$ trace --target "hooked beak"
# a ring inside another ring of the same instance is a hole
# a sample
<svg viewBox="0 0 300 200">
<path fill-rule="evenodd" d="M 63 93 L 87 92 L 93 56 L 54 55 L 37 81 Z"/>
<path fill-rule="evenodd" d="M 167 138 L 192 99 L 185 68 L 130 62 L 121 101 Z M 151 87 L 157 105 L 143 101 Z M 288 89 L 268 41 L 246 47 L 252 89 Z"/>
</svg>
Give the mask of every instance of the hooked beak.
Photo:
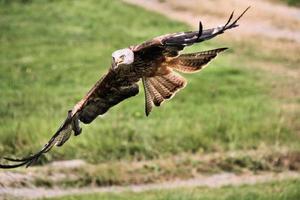
<svg viewBox="0 0 300 200">
<path fill-rule="evenodd" d="M 112 62 L 112 69 L 115 70 L 118 68 L 119 64 L 122 64 L 123 60 L 121 59 L 116 59 L 118 60 L 113 59 Z"/>
<path fill-rule="evenodd" d="M 117 66 L 118 67 L 116 63 L 114 62 L 112 62 L 111 68 L 112 70 L 116 70 Z"/>
<path fill-rule="evenodd" d="M 114 57 L 112 60 L 112 62 L 111 69 L 114 70 L 116 70 L 118 66 L 118 61 L 117 63 Z"/>
</svg>

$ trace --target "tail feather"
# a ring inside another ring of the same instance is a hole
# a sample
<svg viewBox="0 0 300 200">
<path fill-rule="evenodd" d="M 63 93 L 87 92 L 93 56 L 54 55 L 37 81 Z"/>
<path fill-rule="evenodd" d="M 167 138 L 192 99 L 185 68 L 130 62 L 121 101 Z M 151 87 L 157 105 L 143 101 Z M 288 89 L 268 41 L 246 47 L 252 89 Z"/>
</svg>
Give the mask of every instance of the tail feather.
<svg viewBox="0 0 300 200">
<path fill-rule="evenodd" d="M 160 82 L 155 78 L 149 78 L 150 81 L 153 86 L 160 94 L 164 99 L 168 99 L 172 96 L 172 92 Z"/>
<path fill-rule="evenodd" d="M 214 49 L 212 50 L 194 53 L 187 54 L 183 54 L 176 58 L 171 61 L 170 66 L 176 70 L 185 73 L 192 73 L 197 72 L 202 69 L 213 59 L 221 52 L 226 50 L 228 48 L 217 48 L 219 49 Z"/>
<path fill-rule="evenodd" d="M 165 87 L 172 93 L 174 93 L 176 91 L 177 87 L 177 85 L 173 84 L 171 81 L 166 78 L 161 76 L 156 76 L 158 77 L 155 77 L 158 82 Z"/>
<path fill-rule="evenodd" d="M 144 85 L 145 83 L 145 85 L 146 90 L 144 91 L 150 93 L 148 94 L 151 100 L 154 104 L 156 106 L 160 106 L 160 105 L 164 100 L 164 98 L 162 96 L 155 88 L 152 84 L 149 78 L 145 78 Z"/>
<path fill-rule="evenodd" d="M 152 110 L 153 106 L 153 102 L 151 94 L 150 93 L 148 80 L 147 82 L 146 78 L 143 77 L 142 80 L 144 88 L 145 100 L 145 113 L 147 117 Z"/>
<path fill-rule="evenodd" d="M 186 81 L 183 77 L 178 74 L 174 72 L 171 72 L 170 74 L 152 77 L 144 77 L 143 80 L 145 95 L 145 112 L 147 116 L 149 115 L 152 109 L 154 103 L 155 106 L 160 106 L 166 99 L 170 99 L 177 91 L 181 89 L 186 85 Z"/>
<path fill-rule="evenodd" d="M 176 89 L 179 89 L 185 87 L 186 83 L 186 80 L 180 75 L 175 72 L 174 72 L 167 74 L 162 77 L 168 82 L 176 86 L 175 90 Z"/>
</svg>

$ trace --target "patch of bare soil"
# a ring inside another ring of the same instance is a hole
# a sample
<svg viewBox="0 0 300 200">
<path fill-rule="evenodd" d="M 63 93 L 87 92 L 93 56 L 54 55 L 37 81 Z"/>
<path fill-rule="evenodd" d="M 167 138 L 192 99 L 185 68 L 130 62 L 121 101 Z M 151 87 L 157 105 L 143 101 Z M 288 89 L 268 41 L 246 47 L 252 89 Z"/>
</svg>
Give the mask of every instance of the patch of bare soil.
<svg viewBox="0 0 300 200">
<path fill-rule="evenodd" d="M 98 186 L 142 184 L 168 181 L 179 179 L 188 179 L 195 178 L 204 174 L 215 174 L 223 172 L 242 174 L 253 172 L 279 172 L 291 170 L 296 171 L 300 171 L 300 152 L 292 152 L 281 148 L 280 150 L 273 149 L 264 150 L 240 151 L 221 153 L 211 153 L 206 155 L 200 154 L 184 154 L 155 160 L 145 161 L 115 161 L 94 165 L 86 163 L 80 160 L 54 162 L 48 165 L 33 167 L 25 169 L 0 172 L 0 187 L 26 187 L 41 186 L 52 187 L 56 186 L 69 187 Z"/>
<path fill-rule="evenodd" d="M 55 162 L 47 165 L 15 170 L 0 172 L 0 197 L 11 196 L 23 196 L 34 198 L 56 196 L 71 194 L 98 192 L 145 191 L 155 189 L 172 189 L 178 187 L 206 186 L 211 187 L 220 187 L 224 185 L 229 185 L 252 184 L 276 180 L 283 177 L 288 178 L 300 178 L 300 152 L 292 152 L 281 148 L 280 151 L 277 149 L 267 150 L 262 148 L 261 150 L 205 154 L 184 154 L 162 159 L 147 161 L 117 161 L 94 165 L 88 164 L 81 160 L 65 161 Z"/>
<path fill-rule="evenodd" d="M 237 185 L 253 184 L 292 179 L 300 179 L 300 173 L 292 172 L 284 172 L 282 173 L 274 173 L 252 174 L 248 174 L 238 175 L 230 173 L 225 173 L 217 174 L 210 176 L 200 176 L 196 178 L 187 180 L 177 180 L 170 182 L 159 183 L 151 184 L 146 184 L 123 186 L 113 186 L 98 188 L 94 187 L 86 188 L 69 189 L 53 188 L 54 189 L 36 187 L 28 188 L 0 188 L 0 198 L 10 198 L 14 199 L 18 198 L 27 199 L 33 199 L 49 197 L 56 197 L 70 195 L 80 194 L 101 193 L 106 193 L 111 192 L 115 193 L 126 192 L 143 192 L 153 190 L 163 190 L 190 187 L 206 187 L 215 188 L 230 185 L 239 186 Z"/>
</svg>

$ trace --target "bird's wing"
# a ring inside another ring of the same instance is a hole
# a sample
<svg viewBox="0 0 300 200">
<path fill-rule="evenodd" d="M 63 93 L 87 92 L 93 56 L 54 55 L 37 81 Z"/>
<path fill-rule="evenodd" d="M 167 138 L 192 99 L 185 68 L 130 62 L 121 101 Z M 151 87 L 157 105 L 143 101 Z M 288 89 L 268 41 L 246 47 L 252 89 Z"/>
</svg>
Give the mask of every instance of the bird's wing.
<svg viewBox="0 0 300 200">
<path fill-rule="evenodd" d="M 19 167 L 24 165 L 27 167 L 31 165 L 36 162 L 41 155 L 48 152 L 53 146 L 61 146 L 68 140 L 72 133 L 76 136 L 81 133 L 81 129 L 79 126 L 79 120 L 84 123 L 91 123 L 97 116 L 105 113 L 108 109 L 122 101 L 128 98 L 137 94 L 139 90 L 136 79 L 126 79 L 122 74 L 115 71 L 110 70 L 107 74 L 102 77 L 92 88 L 83 99 L 76 104 L 72 110 L 68 111 L 68 116 L 56 132 L 42 149 L 36 153 L 27 157 L 20 159 L 4 158 L 7 160 L 13 162 L 13 164 L 0 164 L 0 168 L 14 168 Z"/>
<path fill-rule="evenodd" d="M 170 57 L 177 56 L 179 51 L 183 49 L 184 47 L 192 45 L 195 43 L 199 43 L 212 38 L 218 35 L 223 34 L 226 30 L 234 28 L 238 26 L 237 22 L 240 20 L 243 15 L 247 12 L 250 7 L 249 7 L 243 11 L 241 15 L 239 15 L 234 21 L 233 18 L 234 12 L 232 12 L 228 20 L 224 25 L 214 28 L 203 30 L 203 27 L 201 21 L 199 23 L 199 29 L 196 31 L 181 32 L 168 34 L 157 37 L 140 44 L 133 47 L 132 48 L 134 52 L 143 52 L 147 53 L 148 51 L 153 52 L 153 50 L 160 50 L 166 56 Z"/>
<path fill-rule="evenodd" d="M 120 70 L 111 70 L 98 82 L 96 84 L 89 92 L 73 109 L 73 113 L 78 113 L 78 119 L 82 122 L 86 124 L 90 123 L 99 115 L 106 113 L 108 109 L 128 98 L 134 96 L 139 93 L 139 88 L 137 83 L 140 79 L 137 77 L 129 77 L 127 73 Z"/>
<path fill-rule="evenodd" d="M 225 25 L 210 29 L 204 30 L 201 21 L 199 24 L 199 31 L 193 31 L 168 34 L 157 37 L 136 46 L 132 47 L 133 50 L 137 56 L 137 61 L 140 56 L 144 62 L 146 57 L 151 64 L 153 59 L 162 60 L 164 64 L 159 67 L 164 68 L 165 74 L 157 73 L 157 74 L 142 78 L 144 87 L 145 99 L 145 113 L 147 117 L 154 106 L 160 106 L 164 101 L 173 97 L 176 92 L 185 87 L 186 81 L 182 76 L 173 71 L 174 69 L 180 72 L 188 73 L 195 72 L 200 70 L 221 52 L 228 48 L 222 48 L 189 54 L 185 54 L 179 55 L 179 53 L 184 47 L 210 39 L 225 32 L 226 30 L 234 28 L 238 26 L 237 22 L 247 11 L 251 7 L 248 7 L 243 13 L 234 20 L 233 17 L 234 12 L 233 11 Z"/>
</svg>

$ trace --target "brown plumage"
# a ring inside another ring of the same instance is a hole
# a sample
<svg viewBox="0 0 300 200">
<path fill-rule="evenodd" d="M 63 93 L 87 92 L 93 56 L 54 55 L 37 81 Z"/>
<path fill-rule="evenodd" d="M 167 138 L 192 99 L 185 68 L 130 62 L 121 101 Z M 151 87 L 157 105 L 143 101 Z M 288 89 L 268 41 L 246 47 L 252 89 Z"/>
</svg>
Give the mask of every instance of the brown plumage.
<svg viewBox="0 0 300 200">
<path fill-rule="evenodd" d="M 57 131 L 43 148 L 36 153 L 27 157 L 19 159 L 4 158 L 14 163 L 10 165 L 8 164 L 0 164 L 0 168 L 15 168 L 23 165 L 30 166 L 43 154 L 49 151 L 54 145 L 61 146 L 69 139 L 72 133 L 76 136 L 82 132 L 79 126 L 79 121 L 87 124 L 92 122 L 96 117 L 105 113 L 112 107 L 124 100 L 139 93 L 138 81 L 142 80 L 144 86 L 145 98 L 145 113 L 148 116 L 154 106 L 160 106 L 164 101 L 173 97 L 175 93 L 186 86 L 186 80 L 180 75 L 176 73 L 173 69 L 185 73 L 195 72 L 201 69 L 221 52 L 227 48 L 221 48 L 213 50 L 180 55 L 180 51 L 186 47 L 212 38 L 223 33 L 227 30 L 237 27 L 237 22 L 249 8 L 247 8 L 237 19 L 232 22 L 233 16 L 233 12 L 225 25 L 215 28 L 204 30 L 200 22 L 198 31 L 193 31 L 168 34 L 154 38 L 141 44 L 124 49 L 116 51 L 112 54 L 113 60 L 112 65 L 107 74 L 102 77 L 87 94 L 84 98 L 75 105 L 68 113 L 67 117 Z"/>
<path fill-rule="evenodd" d="M 181 76 L 175 72 L 172 72 L 165 75 L 156 76 L 150 77 L 144 77 L 143 80 L 145 96 L 145 113 L 147 117 L 150 113 L 152 109 L 153 105 L 158 106 L 160 106 L 164 101 L 173 97 L 176 92 L 185 87 L 186 84 L 186 80 Z"/>
<path fill-rule="evenodd" d="M 197 72 L 205 67 L 211 60 L 217 56 L 217 54 L 227 49 L 228 48 L 221 48 L 217 49 L 194 53 L 187 54 L 183 54 L 178 57 L 179 58 L 173 59 L 170 63 L 170 67 L 180 72 L 187 73 L 192 73 Z"/>
</svg>

